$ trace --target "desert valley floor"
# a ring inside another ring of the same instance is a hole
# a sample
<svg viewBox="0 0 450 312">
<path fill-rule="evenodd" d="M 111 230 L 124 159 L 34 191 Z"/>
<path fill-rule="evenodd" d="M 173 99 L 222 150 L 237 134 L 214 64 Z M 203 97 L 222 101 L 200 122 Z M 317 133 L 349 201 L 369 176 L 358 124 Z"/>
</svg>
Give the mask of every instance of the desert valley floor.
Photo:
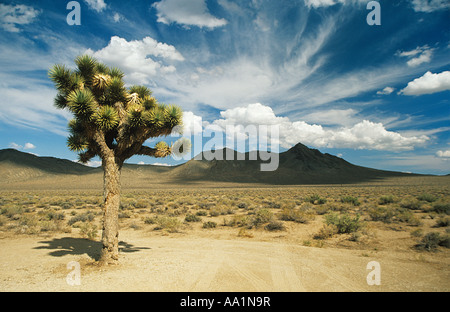
<svg viewBox="0 0 450 312">
<path fill-rule="evenodd" d="M 184 185 L 164 184 L 158 181 L 142 185 L 136 177 L 131 178 L 125 173 L 123 177 L 123 190 L 120 215 L 120 265 L 99 268 L 96 264 L 101 246 L 101 178 L 88 183 L 85 177 L 50 177 L 28 182 L 2 183 L 0 225 L 0 291 L 283 291 L 450 291 L 449 227 L 450 177 L 418 177 L 393 178 L 352 185 L 286 186 L 193 183 Z M 76 286 L 66 280 L 72 276 L 74 260 L 80 265 L 80 283 Z M 379 285 L 373 285 L 373 267 L 367 265 L 374 261 L 379 264 Z"/>
</svg>

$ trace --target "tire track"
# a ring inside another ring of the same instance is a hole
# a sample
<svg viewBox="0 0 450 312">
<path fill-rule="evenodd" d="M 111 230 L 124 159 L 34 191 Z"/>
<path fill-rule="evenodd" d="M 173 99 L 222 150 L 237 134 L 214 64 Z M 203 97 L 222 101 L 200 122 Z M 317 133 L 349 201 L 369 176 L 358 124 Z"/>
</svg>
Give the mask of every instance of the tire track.
<svg viewBox="0 0 450 312">
<path fill-rule="evenodd" d="M 196 264 L 202 266 L 202 273 L 196 280 L 192 285 L 190 291 L 197 292 L 211 291 L 213 285 L 219 269 L 223 267 L 225 258 L 225 254 L 222 246 L 215 243 L 202 250 L 207 256 Z"/>
<path fill-rule="evenodd" d="M 297 274 L 294 268 L 293 262 L 291 260 L 292 253 L 288 251 L 286 247 L 279 244 L 274 244 L 274 256 L 270 258 L 270 268 L 274 290 L 274 291 L 293 292 L 302 292 L 307 291 Z"/>
</svg>

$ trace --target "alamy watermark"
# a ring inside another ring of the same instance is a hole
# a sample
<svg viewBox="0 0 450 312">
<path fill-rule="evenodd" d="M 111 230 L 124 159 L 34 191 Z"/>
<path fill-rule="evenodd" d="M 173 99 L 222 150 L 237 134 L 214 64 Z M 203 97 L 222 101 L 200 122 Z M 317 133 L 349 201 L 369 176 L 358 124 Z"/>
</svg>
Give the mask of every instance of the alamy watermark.
<svg viewBox="0 0 450 312">
<path fill-rule="evenodd" d="M 66 283 L 70 286 L 81 286 L 81 267 L 79 262 L 75 261 L 72 261 L 67 264 L 67 270 L 71 270 L 66 276 Z M 371 270 L 366 277 L 366 281 L 369 286 L 377 285 L 377 286 L 381 285 L 381 267 L 379 262 L 375 261 L 371 261 L 367 263 L 366 268 L 367 270 Z"/>
<path fill-rule="evenodd" d="M 179 144 L 173 145 L 173 156 L 175 160 L 191 160 L 191 154 L 185 152 L 188 144 L 193 151 L 194 155 L 194 160 L 260 160 L 260 171 L 273 171 L 277 170 L 279 163 L 279 134 L 280 130 L 278 125 L 226 125 L 225 129 L 214 125 L 209 125 L 203 129 L 194 129 L 191 134 L 187 132 L 183 133 L 184 140 L 179 140 Z M 69 26 L 81 25 L 81 7 L 79 1 L 71 1 L 66 4 L 66 9 L 71 11 L 67 15 L 66 21 Z M 379 1 L 371 1 L 367 3 L 366 9 L 371 10 L 367 15 L 366 20 L 368 25 L 381 25 L 381 9 Z M 239 153 L 234 153 L 235 145 L 237 145 L 236 149 Z M 209 138 L 205 143 L 204 138 Z M 180 131 L 174 131 L 173 135 Z M 224 146 L 228 148 L 223 151 Z"/>
<path fill-rule="evenodd" d="M 368 285 L 370 286 L 377 285 L 377 286 L 381 285 L 381 267 L 379 262 L 375 261 L 371 261 L 367 264 L 366 268 L 367 270 L 371 270 L 367 276 L 366 279 Z"/>
<path fill-rule="evenodd" d="M 369 26 L 377 25 L 381 25 L 381 7 L 379 2 L 377 1 L 370 1 L 369 3 L 368 1 L 366 8 L 367 10 L 371 10 L 368 14 L 366 18 L 366 21 Z"/>
<path fill-rule="evenodd" d="M 67 3 L 66 8 L 68 10 L 70 10 L 66 18 L 67 24 L 71 26 L 77 25 L 81 25 L 81 7 L 79 1 L 71 1 Z M 368 13 L 366 19 L 367 24 L 371 26 L 376 25 L 381 25 L 381 7 L 379 1 L 371 1 L 366 4 L 366 9 L 372 11 Z"/>
<path fill-rule="evenodd" d="M 71 10 L 68 14 L 66 18 L 66 20 L 67 24 L 71 26 L 76 25 L 81 25 L 81 7 L 79 2 L 77 1 L 70 1 L 69 3 L 68 1 L 66 8 L 67 10 Z"/>
<path fill-rule="evenodd" d="M 71 286 L 77 286 L 81 285 L 81 267 L 79 262 L 75 261 L 71 261 L 66 266 L 68 270 L 72 270 L 66 275 L 66 283 Z"/>
</svg>

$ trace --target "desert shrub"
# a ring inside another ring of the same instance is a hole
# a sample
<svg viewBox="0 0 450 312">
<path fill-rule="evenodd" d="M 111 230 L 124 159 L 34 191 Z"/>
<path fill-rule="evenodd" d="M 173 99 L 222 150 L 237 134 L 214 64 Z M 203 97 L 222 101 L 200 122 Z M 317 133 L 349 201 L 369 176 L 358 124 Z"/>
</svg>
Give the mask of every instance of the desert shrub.
<svg viewBox="0 0 450 312">
<path fill-rule="evenodd" d="M 384 195 L 386 196 L 381 196 L 378 201 L 378 204 L 381 205 L 386 205 L 392 203 L 394 203 L 394 199 L 392 195 Z"/>
<path fill-rule="evenodd" d="M 204 222 L 202 226 L 202 228 L 215 228 L 217 227 L 217 223 L 212 221 L 206 221 L 208 222 Z"/>
<path fill-rule="evenodd" d="M 19 220 L 19 225 L 29 227 L 39 227 L 39 218 L 35 215 L 22 215 Z"/>
<path fill-rule="evenodd" d="M 185 222 L 200 222 L 202 220 L 201 217 L 198 216 L 193 214 L 187 214 L 185 218 Z"/>
<path fill-rule="evenodd" d="M 413 210 L 419 210 L 422 208 L 422 204 L 420 201 L 409 199 L 405 199 L 407 200 L 403 200 L 400 204 L 400 207 Z"/>
<path fill-rule="evenodd" d="M 197 204 L 198 206 L 198 208 L 203 209 L 209 210 L 210 209 L 215 206 L 215 203 L 205 203 L 201 202 Z"/>
<path fill-rule="evenodd" d="M 330 238 L 334 235 L 338 233 L 338 229 L 336 225 L 332 224 L 324 224 L 317 234 L 316 232 L 316 234 L 312 237 L 315 239 L 326 239 Z"/>
<path fill-rule="evenodd" d="M 220 215 L 220 212 L 218 210 L 214 209 L 215 210 L 211 210 L 209 213 L 211 217 L 215 217 Z"/>
<path fill-rule="evenodd" d="M 82 221 L 81 222 L 91 221 L 96 217 L 91 212 L 87 212 L 82 214 L 76 215 L 70 219 L 69 218 L 68 225 L 70 225 L 71 226 L 78 222 Z"/>
<path fill-rule="evenodd" d="M 313 195 L 306 197 L 305 200 L 310 203 L 316 205 L 320 205 L 325 204 L 327 200 L 324 198 L 323 198 L 316 194 L 313 194 Z"/>
<path fill-rule="evenodd" d="M 355 206 L 359 206 L 360 204 L 359 199 L 357 197 L 349 196 L 342 196 L 340 200 L 341 200 L 342 203 L 347 203 L 351 204 Z"/>
<path fill-rule="evenodd" d="M 445 227 L 449 226 L 450 222 L 450 217 L 443 217 L 439 218 L 436 222 L 435 227 Z"/>
<path fill-rule="evenodd" d="M 240 202 L 237 206 L 237 207 L 242 209 L 246 209 L 248 208 L 248 204 L 244 202 Z"/>
<path fill-rule="evenodd" d="M 63 202 L 65 203 L 60 204 L 60 207 L 63 209 L 69 209 L 73 207 L 73 206 L 72 204 L 68 202 Z"/>
<path fill-rule="evenodd" d="M 273 218 L 273 214 L 270 210 L 266 209 L 258 209 L 251 219 L 250 224 L 250 226 L 258 227 L 266 223 L 271 222 Z"/>
<path fill-rule="evenodd" d="M 70 233 L 72 228 L 65 223 L 60 220 L 54 220 L 48 221 L 50 220 L 39 221 L 38 226 L 40 227 L 40 231 L 43 232 L 59 232 Z"/>
<path fill-rule="evenodd" d="M 129 211 L 122 211 L 124 212 L 119 212 L 118 214 L 118 218 L 120 219 L 124 219 L 131 218 L 131 212 Z"/>
<path fill-rule="evenodd" d="M 422 224 L 422 223 L 410 210 L 404 209 L 400 209 L 399 211 L 398 209 L 396 216 L 397 220 L 401 222 L 405 222 L 412 226 L 418 226 Z"/>
<path fill-rule="evenodd" d="M 441 236 L 441 238 L 439 242 L 439 245 L 446 248 L 450 248 L 450 237 L 448 234 L 446 235 Z"/>
<path fill-rule="evenodd" d="M 419 228 L 417 229 L 416 229 L 410 232 L 410 235 L 413 237 L 421 237 L 423 234 L 423 229 Z"/>
<path fill-rule="evenodd" d="M 97 226 L 94 224 L 90 222 L 85 222 L 78 228 L 80 228 L 80 232 L 79 232 L 81 236 L 90 240 L 95 240 L 97 236 Z"/>
<path fill-rule="evenodd" d="M 24 214 L 26 215 L 21 215 L 18 220 L 18 223 L 14 227 L 18 233 L 29 234 L 39 234 L 41 230 L 40 225 L 39 219 L 36 215 L 32 215 Z"/>
<path fill-rule="evenodd" d="M 289 209 L 285 208 L 278 214 L 278 218 L 281 220 L 286 221 L 293 221 L 299 223 L 306 223 L 314 219 L 314 214 L 310 212 L 298 210 L 299 209 Z"/>
<path fill-rule="evenodd" d="M 226 222 L 224 221 L 225 224 L 229 226 L 238 226 L 236 227 L 248 226 L 250 223 L 250 217 L 245 215 L 235 215 L 237 216 L 233 216 L 231 220 Z"/>
<path fill-rule="evenodd" d="M 144 219 L 144 223 L 147 224 L 156 224 L 156 218 L 152 217 L 147 217 Z"/>
<path fill-rule="evenodd" d="M 64 220 L 65 218 L 65 217 L 64 213 L 60 212 L 62 213 L 53 212 L 55 211 L 52 211 L 48 212 L 46 216 L 48 220 Z"/>
<path fill-rule="evenodd" d="M 443 236 L 440 234 L 436 232 L 430 232 L 425 235 L 419 243 L 414 246 L 419 250 L 434 251 L 439 247 L 437 246 L 442 246 L 448 248 L 450 248 L 449 244 L 450 240 L 448 234 L 447 236 Z"/>
<path fill-rule="evenodd" d="M 325 220 L 326 224 L 330 225 L 331 224 L 336 226 L 339 234 L 347 233 L 351 233 L 356 231 L 361 228 L 361 224 L 359 220 L 360 216 L 358 215 L 352 218 L 349 214 L 344 214 L 340 215 L 337 213 L 332 213 L 325 216 Z"/>
<path fill-rule="evenodd" d="M 135 208 L 145 208 L 149 206 L 148 201 L 140 199 L 141 200 L 138 200 L 132 204 Z"/>
<path fill-rule="evenodd" d="M 269 208 L 273 208 L 277 209 L 281 208 L 281 204 L 275 202 L 269 201 L 268 202 L 264 202 L 268 209 Z"/>
<path fill-rule="evenodd" d="M 225 205 L 220 205 L 214 208 L 215 209 L 210 210 L 210 216 L 214 217 L 217 216 L 222 215 L 233 214 L 234 212 L 233 208 Z"/>
<path fill-rule="evenodd" d="M 159 216 L 155 218 L 155 222 L 157 225 L 154 230 L 162 230 L 162 229 L 166 230 L 171 233 L 175 233 L 178 232 L 181 227 L 181 222 L 175 217 L 161 216 Z"/>
<path fill-rule="evenodd" d="M 246 230 L 248 229 L 242 228 L 241 228 L 238 233 L 238 237 L 243 237 L 252 238 L 253 236 L 254 235 L 250 233 Z"/>
<path fill-rule="evenodd" d="M 437 200 L 437 197 L 433 195 L 426 193 L 424 193 L 420 195 L 416 198 L 419 200 L 424 201 L 431 203 Z"/>
<path fill-rule="evenodd" d="M 2 226 L 6 224 L 7 220 L 8 219 L 4 216 L 0 215 L 0 226 Z"/>
<path fill-rule="evenodd" d="M 362 237 L 362 233 L 358 231 L 350 233 L 350 237 L 348 239 L 351 241 L 357 242 L 360 241 L 361 237 Z"/>
<path fill-rule="evenodd" d="M 328 204 L 326 205 L 322 205 L 318 206 L 315 210 L 316 214 L 321 215 L 323 215 L 333 210 L 332 208 L 333 207 Z"/>
<path fill-rule="evenodd" d="M 281 231 L 285 230 L 285 227 L 282 222 L 273 220 L 269 222 L 264 228 L 269 231 Z"/>
<path fill-rule="evenodd" d="M 9 206 L 2 207 L 2 209 L 0 211 L 0 215 L 3 215 L 11 219 L 16 218 L 23 213 L 23 209 L 22 206 L 16 205 L 7 205 Z"/>
<path fill-rule="evenodd" d="M 394 215 L 395 217 L 395 211 L 393 208 L 381 206 L 382 207 L 377 207 L 369 209 L 368 213 L 372 221 L 380 221 L 386 223 L 391 223 L 393 220 Z"/>
<path fill-rule="evenodd" d="M 450 214 L 450 203 L 435 203 L 432 208 L 431 211 L 433 211 L 437 213 L 444 213 L 448 215 Z"/>
<path fill-rule="evenodd" d="M 141 228 L 141 226 L 135 222 L 133 221 L 129 226 L 129 228 L 136 230 L 140 230 Z"/>
<path fill-rule="evenodd" d="M 207 212 L 202 210 L 203 211 L 199 211 L 195 214 L 198 216 L 207 216 Z"/>
</svg>

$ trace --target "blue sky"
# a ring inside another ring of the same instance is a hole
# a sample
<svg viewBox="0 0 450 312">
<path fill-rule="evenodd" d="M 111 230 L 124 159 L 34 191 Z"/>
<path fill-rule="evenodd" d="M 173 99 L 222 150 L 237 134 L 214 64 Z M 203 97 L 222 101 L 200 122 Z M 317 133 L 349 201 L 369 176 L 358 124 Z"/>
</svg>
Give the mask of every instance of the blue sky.
<svg viewBox="0 0 450 312">
<path fill-rule="evenodd" d="M 275 125 L 279 127 L 280 152 L 300 142 L 324 152 L 339 156 L 355 164 L 374 168 L 421 173 L 450 174 L 450 3 L 445 0 L 416 0 L 380 1 L 380 25 L 368 25 L 366 18 L 373 10 L 365 0 L 252 0 L 176 0 L 144 1 L 80 0 L 80 25 L 68 25 L 67 20 L 69 1 L 32 1 L 18 0 L 0 2 L 0 148 L 12 147 L 42 156 L 51 156 L 75 160 L 77 155 L 66 148 L 67 124 L 71 114 L 52 107 L 56 91 L 47 77 L 47 70 L 54 64 L 60 63 L 72 66 L 76 56 L 87 52 L 106 64 L 124 69 L 126 84 L 143 84 L 151 88 L 155 97 L 161 102 L 177 104 L 183 108 L 186 129 L 192 131 L 194 125 L 211 129 L 224 129 L 228 125 Z M 129 162 L 176 164 L 187 160 L 159 159 L 132 157 Z"/>
</svg>

